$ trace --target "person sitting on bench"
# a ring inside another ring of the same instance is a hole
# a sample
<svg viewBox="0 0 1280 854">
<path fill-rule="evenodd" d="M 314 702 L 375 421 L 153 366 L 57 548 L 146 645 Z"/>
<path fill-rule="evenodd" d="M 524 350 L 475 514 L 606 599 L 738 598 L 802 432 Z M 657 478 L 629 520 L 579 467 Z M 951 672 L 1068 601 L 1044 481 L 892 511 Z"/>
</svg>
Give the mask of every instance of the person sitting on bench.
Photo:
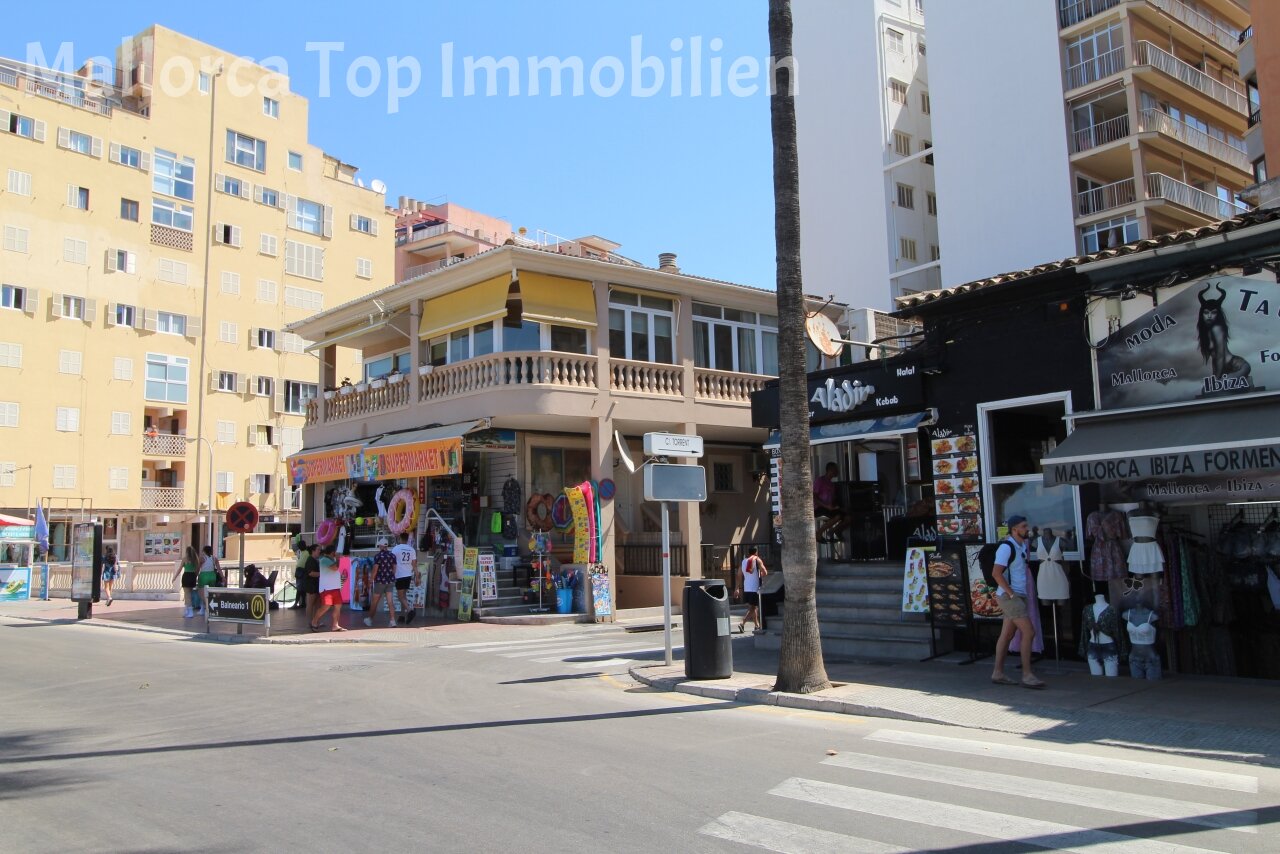
<svg viewBox="0 0 1280 854">
<path fill-rule="evenodd" d="M 827 520 L 816 532 L 818 542 L 836 542 L 840 534 L 851 520 L 837 502 L 837 491 L 835 483 L 838 478 L 838 465 L 834 462 L 828 462 L 823 475 L 816 478 L 813 485 L 814 511 L 815 516 L 825 516 Z"/>
</svg>

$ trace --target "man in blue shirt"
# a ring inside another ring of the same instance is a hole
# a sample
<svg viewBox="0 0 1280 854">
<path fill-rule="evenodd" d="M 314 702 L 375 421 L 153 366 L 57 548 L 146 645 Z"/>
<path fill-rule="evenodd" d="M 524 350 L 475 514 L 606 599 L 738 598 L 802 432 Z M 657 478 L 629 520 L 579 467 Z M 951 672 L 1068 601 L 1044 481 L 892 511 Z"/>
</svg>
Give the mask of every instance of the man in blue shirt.
<svg viewBox="0 0 1280 854">
<path fill-rule="evenodd" d="M 1031 659 L 1035 631 L 1029 615 L 1027 598 L 1028 558 L 1030 527 L 1025 516 L 1013 515 L 1008 520 L 1009 535 L 999 546 L 996 553 L 992 574 L 998 588 L 997 597 L 1001 608 L 1003 620 L 1002 630 L 996 645 L 992 682 L 998 684 L 1017 684 L 1004 674 L 1004 665 L 1010 644 L 1016 631 L 1021 631 L 1022 686 L 1029 688 L 1042 688 L 1046 685 L 1033 674 Z"/>
</svg>

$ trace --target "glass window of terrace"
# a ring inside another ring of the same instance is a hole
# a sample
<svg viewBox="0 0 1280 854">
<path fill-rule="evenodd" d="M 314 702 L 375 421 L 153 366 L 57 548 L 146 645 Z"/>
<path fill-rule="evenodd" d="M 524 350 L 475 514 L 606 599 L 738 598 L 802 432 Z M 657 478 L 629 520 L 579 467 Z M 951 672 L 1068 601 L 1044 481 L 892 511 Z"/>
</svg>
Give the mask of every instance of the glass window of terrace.
<svg viewBox="0 0 1280 854">
<path fill-rule="evenodd" d="M 615 358 L 671 364 L 674 360 L 674 301 L 670 299 L 617 290 L 610 292 L 609 329 L 610 354 Z"/>
<path fill-rule="evenodd" d="M 777 316 L 698 303 L 694 303 L 692 309 L 694 317 L 694 349 L 695 365 L 701 368 L 776 376 L 778 372 L 777 357 Z"/>
</svg>

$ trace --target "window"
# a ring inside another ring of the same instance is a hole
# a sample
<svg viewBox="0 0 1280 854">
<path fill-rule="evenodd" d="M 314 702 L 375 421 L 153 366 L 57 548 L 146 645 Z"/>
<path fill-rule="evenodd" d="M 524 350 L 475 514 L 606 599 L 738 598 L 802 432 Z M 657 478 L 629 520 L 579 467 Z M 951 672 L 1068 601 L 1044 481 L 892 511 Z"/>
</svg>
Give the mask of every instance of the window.
<svg viewBox="0 0 1280 854">
<path fill-rule="evenodd" d="M 208 94 L 210 91 L 212 83 L 212 79 L 210 74 L 206 72 L 200 72 L 198 76 L 198 89 L 201 94 Z"/>
<path fill-rule="evenodd" d="M 351 214 L 350 225 L 352 230 L 371 235 L 376 236 L 378 232 L 377 227 L 377 223 L 373 218 L 357 214 Z"/>
<path fill-rule="evenodd" d="M 15 343 L 0 342 L 0 368 L 21 368 L 23 356 L 23 345 Z"/>
<path fill-rule="evenodd" d="M 921 152 L 930 151 L 922 160 L 925 165 L 934 166 L 934 156 L 931 150 L 932 148 L 932 141 L 927 139 L 921 141 Z"/>
<path fill-rule="evenodd" d="M 124 272 L 130 274 L 136 273 L 136 253 L 125 250 L 108 249 L 106 253 L 106 268 L 108 272 Z"/>
<path fill-rule="evenodd" d="M 931 113 L 931 104 L 930 97 L 928 92 L 921 92 L 921 108 L 923 113 L 927 115 Z"/>
<path fill-rule="evenodd" d="M 215 490 L 220 493 L 228 494 L 234 491 L 233 487 L 234 473 L 230 471 L 218 471 L 216 474 Z"/>
<path fill-rule="evenodd" d="M 138 201 L 125 198 L 121 198 L 120 203 L 120 219 L 127 221 L 138 222 L 140 215 L 140 209 Z"/>
<path fill-rule="evenodd" d="M 927 193 L 927 213 L 932 216 L 937 216 L 937 200 L 936 193 L 931 191 Z"/>
<path fill-rule="evenodd" d="M 55 429 L 60 432 L 79 432 L 80 412 L 79 408 L 71 407 L 57 407 L 56 412 Z"/>
<path fill-rule="evenodd" d="M 400 353 L 373 358 L 365 361 L 363 367 L 363 379 L 367 381 L 373 379 L 384 377 L 396 370 L 406 374 L 410 367 L 410 353 L 406 351 Z"/>
<path fill-rule="evenodd" d="M 235 444 L 236 421 L 220 420 L 217 423 L 216 442 L 219 444 Z"/>
<path fill-rule="evenodd" d="M 289 151 L 287 161 L 288 169 L 296 171 L 301 171 L 303 167 L 303 159 L 300 153 Z"/>
<path fill-rule="evenodd" d="M 324 252 L 323 248 L 286 240 L 285 257 L 285 269 L 288 274 L 320 281 L 324 279 Z"/>
<path fill-rule="evenodd" d="M 14 169 L 8 169 L 8 175 L 7 186 L 8 192 L 24 196 L 30 196 L 32 193 L 32 177 L 31 173 L 19 171 Z"/>
<path fill-rule="evenodd" d="M 16 473 L 17 463 L 12 461 L 0 462 L 0 487 L 12 487 L 16 486 Z"/>
<path fill-rule="evenodd" d="M 110 160 L 124 166 L 145 171 L 149 170 L 150 164 L 150 157 L 138 149 L 113 142 L 110 147 Z"/>
<path fill-rule="evenodd" d="M 55 295 L 54 316 L 67 319 L 84 320 L 88 319 L 86 313 L 86 300 L 81 297 L 66 295 Z"/>
<path fill-rule="evenodd" d="M 138 313 L 136 307 L 125 304 L 116 304 L 114 312 L 114 325 L 119 326 L 128 327 L 132 328 L 137 326 Z"/>
<path fill-rule="evenodd" d="M 292 381 L 285 381 L 285 413 L 301 415 L 305 413 L 307 402 L 317 397 L 319 387 L 315 384 Z"/>
<path fill-rule="evenodd" d="M 221 275 L 221 292 L 225 294 L 240 295 L 240 274 L 235 272 L 227 271 L 223 271 Z"/>
<path fill-rule="evenodd" d="M 731 462 L 712 462 L 712 488 L 714 492 L 738 492 L 735 481 L 735 465 Z"/>
<path fill-rule="evenodd" d="M 897 194 L 897 206 L 908 209 L 914 209 L 914 187 L 899 182 L 896 186 Z"/>
<path fill-rule="evenodd" d="M 264 96 L 263 101 L 263 114 L 275 119 L 279 117 L 280 104 L 278 100 Z"/>
<path fill-rule="evenodd" d="M 917 49 L 920 56 L 927 56 L 926 41 L 924 38 L 918 38 L 917 43 Z"/>
<path fill-rule="evenodd" d="M 219 331 L 219 340 L 224 343 L 235 344 L 238 342 L 238 324 L 230 321 L 221 321 Z"/>
<path fill-rule="evenodd" d="M 911 135 L 896 131 L 893 133 L 894 149 L 899 156 L 908 156 L 912 153 L 911 146 Z"/>
<path fill-rule="evenodd" d="M 186 314 L 181 314 L 161 311 L 157 313 L 157 326 L 156 331 L 160 333 L 186 336 Z"/>
<path fill-rule="evenodd" d="M 29 229 L 10 226 L 6 226 L 4 232 L 4 247 L 6 250 L 24 253 L 28 252 L 29 234 Z"/>
<path fill-rule="evenodd" d="M 324 233 L 325 206 L 320 203 L 300 197 L 291 197 L 293 202 L 292 208 L 289 212 L 288 227 L 321 237 Z"/>
<path fill-rule="evenodd" d="M 216 381 L 215 390 L 220 392 L 239 393 L 239 381 L 238 374 L 234 372 L 222 371 L 216 372 L 215 383 Z"/>
<path fill-rule="evenodd" d="M 692 308 L 694 332 L 694 358 L 696 366 L 709 369 L 773 375 L 777 375 L 777 320 L 775 316 L 699 303 L 694 303 Z"/>
<path fill-rule="evenodd" d="M 36 306 L 28 304 L 29 296 L 27 288 L 6 284 L 0 287 L 0 307 L 31 313 Z"/>
<path fill-rule="evenodd" d="M 19 404 L 15 402 L 6 402 L 0 401 L 0 427 L 18 428 L 19 424 L 19 417 L 20 413 Z"/>
<path fill-rule="evenodd" d="M 133 362 L 131 358 L 123 357 L 114 357 L 113 370 L 113 379 L 120 381 L 132 381 L 133 377 Z"/>
<path fill-rule="evenodd" d="M 367 258 L 356 258 L 356 273 L 357 277 L 367 279 L 372 278 L 372 260 Z"/>
<path fill-rule="evenodd" d="M 930 244 L 930 261 L 936 261 L 940 260 L 940 247 L 935 244 Z"/>
<path fill-rule="evenodd" d="M 219 222 L 215 224 L 214 231 L 214 241 L 216 244 L 229 246 L 236 248 L 241 247 L 241 231 L 239 227 L 234 225 Z"/>
<path fill-rule="evenodd" d="M 1255 182 L 1260 183 L 1268 181 L 1265 155 L 1252 163 L 1252 171 Z"/>
<path fill-rule="evenodd" d="M 82 187 L 75 185 L 68 185 L 67 190 L 67 206 L 71 208 L 85 211 L 89 210 L 89 202 L 90 192 L 88 188 Z"/>
<path fill-rule="evenodd" d="M 585 328 L 548 324 L 549 340 L 545 349 L 557 352 L 572 353 L 586 355 L 588 351 L 589 341 L 588 332 Z"/>
<path fill-rule="evenodd" d="M 188 263 L 166 258 L 160 258 L 158 262 L 158 270 L 157 279 L 164 282 L 182 285 L 188 284 Z"/>
<path fill-rule="evenodd" d="M 255 200 L 259 203 L 272 207 L 279 208 L 282 206 L 280 200 L 280 195 L 277 190 L 265 187 L 259 185 L 255 187 Z"/>
<path fill-rule="evenodd" d="M 272 475 L 255 473 L 250 475 L 249 486 L 249 492 L 253 494 L 269 495 L 272 490 Z"/>
<path fill-rule="evenodd" d="M 1111 248 L 1135 241 L 1140 238 L 1138 220 L 1134 215 L 1095 223 L 1082 227 L 1080 231 L 1083 254 L 1091 254 L 1107 248 Z"/>
<path fill-rule="evenodd" d="M 258 376 L 254 378 L 254 395 L 261 397 L 272 397 L 274 393 L 274 378 L 265 376 Z"/>
<path fill-rule="evenodd" d="M 111 467 L 109 470 L 109 489 L 114 490 L 124 490 L 128 488 L 128 467 Z"/>
<path fill-rule="evenodd" d="M 296 334 L 282 331 L 278 337 L 278 345 L 280 350 L 287 353 L 304 354 L 310 342 Z"/>
<path fill-rule="evenodd" d="M 253 329 L 253 346 L 259 349 L 270 349 L 274 350 L 276 345 L 276 334 L 275 330 L 260 328 Z"/>
<path fill-rule="evenodd" d="M 301 288 L 286 286 L 284 290 L 284 301 L 286 306 L 320 312 L 323 308 L 323 292 Z"/>
<path fill-rule="evenodd" d="M 28 138 L 38 142 L 44 142 L 46 137 L 46 130 L 47 126 L 45 122 L 33 119 L 15 112 L 9 112 L 7 128 L 0 125 L 0 131 L 6 130 L 12 134 Z"/>
<path fill-rule="evenodd" d="M 88 264 L 88 241 L 71 238 L 64 238 L 63 260 L 69 263 L 82 264 Z"/>
<path fill-rule="evenodd" d="M 889 82 L 890 96 L 893 103 L 904 105 L 907 103 L 907 84 L 903 82 L 891 78 Z"/>
<path fill-rule="evenodd" d="M 259 279 L 257 283 L 257 301 L 275 304 L 278 300 L 278 284 L 273 281 L 263 279 Z"/>
<path fill-rule="evenodd" d="M 175 403 L 186 403 L 188 399 L 188 383 L 189 359 L 165 354 L 148 353 L 146 357 L 146 373 L 145 396 L 147 400 Z"/>
<path fill-rule="evenodd" d="M 891 52 L 901 54 L 905 54 L 905 41 L 903 33 L 892 29 L 886 29 L 886 37 L 887 49 Z"/>
<path fill-rule="evenodd" d="M 153 192 L 185 201 L 192 201 L 194 197 L 194 177 L 195 161 L 188 157 L 181 157 L 177 154 L 157 148 L 154 155 Z"/>
<path fill-rule="evenodd" d="M 56 489 L 74 489 L 77 485 L 77 466 L 73 465 L 55 465 L 53 468 L 53 487 Z"/>
<path fill-rule="evenodd" d="M 915 240 L 910 238 L 902 237 L 900 240 L 900 257 L 902 260 L 913 261 L 917 261 L 917 245 Z"/>
<path fill-rule="evenodd" d="M 153 198 L 152 203 L 152 223 L 158 225 L 190 232 L 193 231 L 194 209 L 192 205 L 179 204 L 167 199 Z"/>
<path fill-rule="evenodd" d="M 996 527 L 1013 514 L 1027 515 L 1033 508 L 1035 523 L 1043 530 L 1050 530 L 1063 538 L 1064 557 L 1069 560 L 1081 559 L 1082 549 L 1076 534 L 1080 529 L 1078 489 L 1070 485 L 1044 487 L 1042 459 L 1067 437 L 1065 416 L 1071 412 L 1069 394 L 1064 392 L 1037 397 L 978 404 L 978 413 L 982 460 L 989 461 L 991 474 L 985 478 L 983 486 L 985 493 L 982 504 L 987 513 L 987 532 L 994 537 Z"/>
<path fill-rule="evenodd" d="M 87 134 L 66 128 L 59 128 L 58 137 L 58 146 L 64 149 L 89 156 L 101 158 L 102 153 L 102 140 Z"/>
<path fill-rule="evenodd" d="M 83 355 L 81 351 L 60 350 L 59 355 L 59 373 L 81 376 L 83 367 Z"/>
<path fill-rule="evenodd" d="M 226 140 L 226 161 L 259 172 L 265 172 L 266 164 L 266 142 L 228 129 Z"/>
<path fill-rule="evenodd" d="M 248 198 L 250 191 L 250 185 L 246 182 L 241 181 L 239 178 L 221 175 L 215 176 L 215 188 L 218 192 L 242 198 Z"/>
<path fill-rule="evenodd" d="M 132 431 L 131 428 L 131 413 L 123 411 L 113 411 L 111 415 L 111 433 L 114 435 L 130 435 Z"/>
<path fill-rule="evenodd" d="M 274 257 L 278 255 L 278 238 L 274 235 L 264 233 L 260 235 L 259 252 L 264 255 Z"/>
<path fill-rule="evenodd" d="M 609 331 L 611 352 L 614 357 L 671 364 L 674 354 L 674 303 L 670 299 L 624 291 L 611 291 L 609 299 L 612 306 L 609 310 L 610 327 Z"/>
</svg>

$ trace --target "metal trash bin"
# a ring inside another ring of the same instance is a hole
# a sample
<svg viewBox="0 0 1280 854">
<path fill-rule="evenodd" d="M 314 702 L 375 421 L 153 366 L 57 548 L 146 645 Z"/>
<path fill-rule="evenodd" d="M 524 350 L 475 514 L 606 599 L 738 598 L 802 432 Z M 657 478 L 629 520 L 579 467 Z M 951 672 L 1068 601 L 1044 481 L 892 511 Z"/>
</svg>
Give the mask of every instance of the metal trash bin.
<svg viewBox="0 0 1280 854">
<path fill-rule="evenodd" d="M 686 581 L 682 597 L 682 613 L 684 640 L 684 657 L 686 677 L 692 679 L 710 679 L 729 678 L 732 674 L 732 655 L 730 603 L 727 585 L 720 579 L 700 579 Z"/>
</svg>

